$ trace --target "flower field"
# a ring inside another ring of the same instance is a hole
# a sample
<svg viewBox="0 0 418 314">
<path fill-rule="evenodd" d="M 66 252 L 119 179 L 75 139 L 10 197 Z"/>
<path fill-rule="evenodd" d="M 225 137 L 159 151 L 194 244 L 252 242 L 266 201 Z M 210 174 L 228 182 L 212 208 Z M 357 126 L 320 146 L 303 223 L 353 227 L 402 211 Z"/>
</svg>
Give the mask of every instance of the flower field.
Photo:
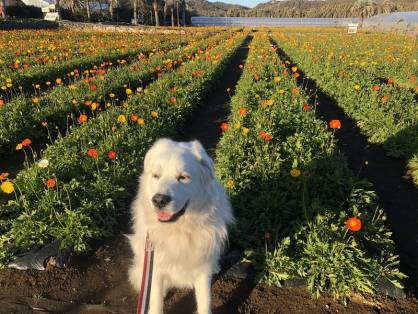
<svg viewBox="0 0 418 314">
<path fill-rule="evenodd" d="M 228 122 L 223 125 L 224 133 L 217 152 L 217 173 L 230 191 L 238 221 L 233 237 L 237 244 L 247 248 L 245 256 L 259 267 L 265 281 L 278 285 L 288 278 L 303 278 L 307 280 L 309 289 L 317 296 L 326 289 L 330 289 L 336 298 L 347 297 L 353 292 L 372 293 L 379 278 L 386 277 L 395 281 L 403 277 L 396 268 L 398 262 L 389 231 L 384 222 L 386 216 L 375 204 L 375 194 L 367 183 L 355 179 L 337 148 L 333 135 L 341 126 L 339 121 L 331 121 L 329 127 L 315 117 L 314 108 L 307 104 L 308 97 L 296 86 L 297 67 L 293 67 L 290 74 L 286 69 L 286 64 L 277 57 L 276 49 L 265 35 L 257 35 L 253 41 L 243 75 L 237 87 L 237 92 L 231 101 L 231 115 Z M 373 254 L 368 250 L 374 247 Z"/>
<path fill-rule="evenodd" d="M 300 65 L 308 76 L 316 81 L 321 88 L 334 98 L 347 114 L 355 120 L 362 131 L 368 138 L 371 143 L 382 143 L 389 155 L 409 160 L 413 179 L 418 185 L 418 170 L 416 163 L 418 152 L 418 107 L 417 102 L 418 96 L 418 44 L 410 37 L 391 34 L 364 34 L 350 38 L 341 34 L 323 34 L 316 36 L 311 33 L 276 33 L 274 37 L 279 46 L 292 58 L 294 63 Z"/>
<path fill-rule="evenodd" d="M 213 146 L 217 177 L 229 192 L 236 219 L 230 231 L 230 246 L 243 252 L 243 260 L 253 265 L 261 282 L 280 287 L 290 280 L 304 282 L 314 298 L 330 291 L 334 298 L 346 302 L 355 293 L 374 296 L 382 282 L 401 289 L 406 277 L 392 233 L 391 221 L 382 207 L 377 190 L 367 179 L 360 179 L 342 150 L 337 135 L 347 126 L 337 118 L 325 121 L 317 114 L 318 102 L 314 91 L 306 90 L 299 80 L 303 75 L 314 81 L 356 124 L 372 145 L 382 145 L 388 155 L 402 161 L 418 186 L 418 84 L 418 46 L 411 38 L 403 35 L 361 33 L 353 37 L 336 30 L 260 30 L 253 33 L 244 29 L 212 30 L 192 29 L 182 34 L 140 34 L 64 31 L 16 31 L 0 32 L 9 44 L 0 43 L 0 154 L 6 161 L 18 156 L 25 158 L 15 173 L 0 161 L 0 268 L 4 268 L 20 254 L 56 241 L 62 250 L 70 248 L 77 254 L 89 250 L 92 241 L 116 234 L 120 218 L 127 215 L 145 153 L 155 140 L 162 137 L 175 137 L 200 118 L 199 113 L 210 95 L 227 92 L 229 115 L 216 118 L 208 134 L 220 134 L 219 143 Z M 238 72 L 235 86 L 227 86 L 221 91 L 214 86 L 222 86 L 222 78 L 233 70 Z M 244 47 L 249 54 L 239 67 L 231 69 L 231 64 Z"/>
</svg>

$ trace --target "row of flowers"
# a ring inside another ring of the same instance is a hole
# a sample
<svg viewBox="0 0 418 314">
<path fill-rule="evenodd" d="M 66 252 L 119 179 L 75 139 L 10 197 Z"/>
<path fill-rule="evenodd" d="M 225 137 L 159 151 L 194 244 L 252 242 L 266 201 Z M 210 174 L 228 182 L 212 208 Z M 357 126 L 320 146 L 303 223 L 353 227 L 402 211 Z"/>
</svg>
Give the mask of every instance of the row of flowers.
<svg viewBox="0 0 418 314">
<path fill-rule="evenodd" d="M 403 276 L 396 268 L 398 261 L 394 254 L 394 245 L 384 224 L 385 216 L 374 204 L 374 194 L 366 182 L 358 182 L 350 171 L 342 155 L 337 149 L 333 133 L 345 127 L 337 118 L 325 124 L 315 117 L 316 104 L 297 87 L 296 80 L 300 76 L 299 68 L 278 59 L 276 49 L 266 34 L 257 33 L 250 47 L 250 52 L 235 94 L 231 101 L 231 114 L 228 121 L 221 125 L 223 135 L 216 152 L 217 174 L 225 184 L 231 196 L 238 224 L 233 231 L 232 241 L 245 249 L 247 259 L 253 262 L 267 283 L 279 285 L 289 278 L 305 278 L 311 292 L 316 296 L 329 289 L 336 298 L 347 298 L 352 292 L 374 293 L 379 278 L 389 277 L 396 285 Z"/>
<path fill-rule="evenodd" d="M 168 73 L 149 85 L 146 93 L 135 93 L 126 102 L 126 106 L 112 107 L 94 119 L 88 120 L 68 135 L 60 139 L 43 151 L 41 160 L 22 170 L 14 180 L 4 178 L 2 187 L 11 194 L 0 192 L 0 265 L 4 265 L 15 255 L 36 245 L 41 245 L 55 240 L 59 241 L 61 248 L 72 247 L 78 252 L 87 249 L 90 238 L 99 238 L 110 233 L 118 216 L 128 211 L 131 192 L 135 189 L 143 157 L 147 149 L 157 138 L 172 135 L 181 127 L 194 108 L 201 102 L 202 97 L 225 69 L 228 62 L 246 36 L 239 32 L 212 49 L 201 48 L 199 54 L 193 55 L 175 71 Z M 138 123 L 142 119 L 143 123 Z"/>
<path fill-rule="evenodd" d="M 91 117 L 96 117 L 98 113 L 116 105 L 122 105 L 127 98 L 131 97 L 134 91 L 146 92 L 145 86 L 152 80 L 176 68 L 183 60 L 187 60 L 200 49 L 204 49 L 209 45 L 215 45 L 229 35 L 225 33 L 208 38 L 204 41 L 191 41 L 188 45 L 178 48 L 177 42 L 173 42 L 167 51 L 167 44 L 158 51 L 154 51 L 149 58 L 144 58 L 128 65 L 123 65 L 104 74 L 99 74 L 88 79 L 84 79 L 68 86 L 61 86 L 39 97 L 17 97 L 6 106 L 0 108 L 0 151 L 9 151 L 23 138 L 30 135 L 33 140 L 42 141 L 48 138 L 51 140 L 51 132 L 67 130 L 69 125 L 86 122 Z"/>
<path fill-rule="evenodd" d="M 96 68 L 113 65 L 125 64 L 139 59 L 156 51 L 155 47 L 159 47 L 162 51 L 164 47 L 171 47 L 178 46 L 185 43 L 193 37 L 187 36 L 180 38 L 168 35 L 160 36 L 143 35 L 139 38 L 135 46 L 127 48 L 122 47 L 117 49 L 105 50 L 97 54 L 91 54 L 74 58 L 58 63 L 50 63 L 28 67 L 25 71 L 21 71 L 10 73 L 10 71 L 4 70 L 0 72 L 0 97 L 3 102 L 9 102 L 12 98 L 22 94 L 36 94 L 43 90 L 63 84 L 70 84 L 83 77 L 88 77 L 88 74 L 100 73 L 103 70 Z"/>
<path fill-rule="evenodd" d="M 274 35 L 281 47 L 292 59 L 302 67 L 308 77 L 315 80 L 320 88 L 333 97 L 349 116 L 353 118 L 371 143 L 384 143 L 384 147 L 390 155 L 411 160 L 418 157 L 418 127 L 418 108 L 416 100 L 417 94 L 412 88 L 418 87 L 415 74 L 411 73 L 407 74 L 403 71 L 416 71 L 418 66 L 417 61 L 413 59 L 413 46 L 412 41 L 405 49 L 406 42 L 398 39 L 397 46 L 402 46 L 397 50 L 398 54 L 392 52 L 381 60 L 376 57 L 377 52 L 368 55 L 365 47 L 360 48 L 357 43 L 346 36 L 346 40 L 336 40 L 340 35 L 331 33 L 329 37 L 317 36 L 308 37 L 304 34 L 287 34 L 279 32 Z M 371 43 L 377 47 L 381 44 L 380 37 L 377 33 L 375 37 L 367 36 Z M 396 73 L 405 79 L 387 76 L 391 73 Z M 414 171 L 415 179 L 418 183 L 418 171 Z M 405 87 L 405 81 L 411 82 L 411 87 Z M 336 48 L 330 50 L 330 45 Z M 407 70 L 402 68 L 406 65 Z M 387 71 L 390 67 L 392 72 Z M 361 57 L 363 61 L 358 61 Z"/>
</svg>

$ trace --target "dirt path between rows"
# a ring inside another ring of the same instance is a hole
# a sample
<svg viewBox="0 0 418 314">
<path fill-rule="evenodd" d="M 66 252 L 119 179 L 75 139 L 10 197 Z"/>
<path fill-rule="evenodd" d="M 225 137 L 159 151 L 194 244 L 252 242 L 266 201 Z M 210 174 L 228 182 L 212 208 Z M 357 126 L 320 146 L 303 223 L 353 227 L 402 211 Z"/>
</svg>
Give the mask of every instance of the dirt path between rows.
<svg viewBox="0 0 418 314">
<path fill-rule="evenodd" d="M 127 280 L 127 269 L 130 262 L 131 254 L 126 238 L 122 235 L 129 230 L 127 220 L 122 222 L 120 234 L 110 239 L 92 244 L 93 253 L 72 257 L 69 267 L 65 269 L 51 269 L 45 272 L 6 270 L 0 271 L 0 313 L 135 313 L 136 296 Z M 418 312 L 418 302 L 413 299 L 392 300 L 388 298 L 368 299 L 356 296 L 350 301 L 347 307 L 333 301 L 332 297 L 326 294 L 318 300 L 313 300 L 305 287 L 289 287 L 277 288 L 255 283 L 252 276 L 231 276 L 224 272 L 222 276 L 214 279 L 212 290 L 213 314 L 232 314 L 236 313 L 249 314 L 286 313 L 290 314 L 343 313 L 349 314 L 382 313 L 399 313 L 410 314 Z M 241 48 L 221 79 L 204 101 L 205 105 L 198 109 L 183 131 L 175 139 L 182 140 L 198 139 L 212 155 L 221 135 L 219 124 L 227 118 L 229 110 L 229 101 L 241 72 L 239 65 L 244 63 L 248 50 L 247 43 Z M 169 294 L 166 300 L 166 314 L 191 314 L 196 310 L 192 291 L 176 291 Z M 231 88 L 231 92 L 227 93 L 227 88 Z"/>
</svg>

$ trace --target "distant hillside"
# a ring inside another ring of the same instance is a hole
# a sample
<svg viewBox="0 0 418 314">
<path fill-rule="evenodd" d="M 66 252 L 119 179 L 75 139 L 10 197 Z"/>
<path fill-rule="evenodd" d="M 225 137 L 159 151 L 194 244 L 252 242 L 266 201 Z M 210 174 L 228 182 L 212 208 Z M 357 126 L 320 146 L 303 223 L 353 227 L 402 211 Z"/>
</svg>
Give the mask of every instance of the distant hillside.
<svg viewBox="0 0 418 314">
<path fill-rule="evenodd" d="M 187 0 L 188 9 L 193 15 L 208 16 L 223 16 L 227 15 L 236 17 L 240 16 L 257 17 L 362 17 L 369 17 L 378 14 L 399 11 L 413 11 L 418 10 L 418 0 L 272 0 L 258 5 L 252 9 L 243 6 L 227 4 L 220 2 L 213 3 L 203 0 Z"/>
<path fill-rule="evenodd" d="M 221 2 L 211 2 L 204 0 L 186 0 L 187 9 L 192 15 L 207 16 L 224 16 L 228 13 L 228 16 L 241 16 L 241 14 L 250 10 L 248 7 L 238 5 L 234 5 Z"/>
</svg>

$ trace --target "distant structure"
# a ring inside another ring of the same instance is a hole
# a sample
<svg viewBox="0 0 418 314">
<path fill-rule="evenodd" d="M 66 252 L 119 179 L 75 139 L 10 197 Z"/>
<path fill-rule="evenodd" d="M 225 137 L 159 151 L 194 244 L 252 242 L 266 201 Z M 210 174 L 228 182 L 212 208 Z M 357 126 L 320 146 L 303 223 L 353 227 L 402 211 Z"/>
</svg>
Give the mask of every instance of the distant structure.
<svg viewBox="0 0 418 314">
<path fill-rule="evenodd" d="M 192 17 L 191 22 L 193 26 L 215 26 L 256 27 L 293 27 L 291 26 L 298 27 L 302 26 L 305 27 L 347 27 L 351 23 L 357 23 L 361 22 L 361 18 L 264 18 L 242 17 L 206 17 L 200 16 L 198 17 Z"/>
</svg>

